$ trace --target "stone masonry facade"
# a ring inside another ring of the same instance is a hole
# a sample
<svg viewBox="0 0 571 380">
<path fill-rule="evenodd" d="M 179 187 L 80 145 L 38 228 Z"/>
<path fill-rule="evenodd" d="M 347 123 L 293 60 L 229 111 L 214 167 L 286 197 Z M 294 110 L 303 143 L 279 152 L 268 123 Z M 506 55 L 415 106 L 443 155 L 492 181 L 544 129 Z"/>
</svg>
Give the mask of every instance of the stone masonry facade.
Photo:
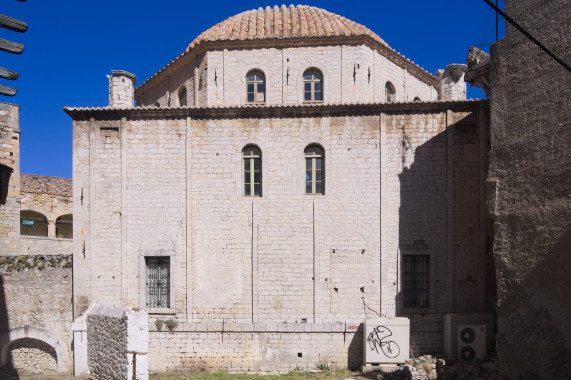
<svg viewBox="0 0 571 380">
<path fill-rule="evenodd" d="M 485 198 L 487 102 L 465 102 L 294 107 L 194 109 L 67 109 L 74 120 L 74 194 L 85 194 L 84 199 L 74 199 L 74 234 L 84 239 L 74 239 L 74 312 L 77 317 L 92 303 L 147 309 L 152 327 L 156 319 L 175 319 L 179 326 L 174 332 L 150 330 L 150 370 L 199 369 L 264 369 L 263 359 L 285 370 L 299 365 L 311 368 L 320 358 L 318 347 L 340 366 L 358 365 L 360 358 L 353 331 L 344 330 L 377 313 L 411 318 L 411 353 L 442 353 L 443 314 L 485 311 L 491 296 L 486 286 L 487 267 L 485 257 L 485 218 L 476 203 Z M 399 267 L 405 254 L 429 255 L 430 265 L 430 307 L 413 309 L 403 307 Z M 170 261 L 169 308 L 146 308 L 145 257 L 168 257 Z M 241 190 L 241 150 L 251 143 L 262 150 L 262 197 L 243 197 Z M 304 195 L 304 148 L 316 143 L 324 148 L 326 192 L 322 195 Z"/>
</svg>

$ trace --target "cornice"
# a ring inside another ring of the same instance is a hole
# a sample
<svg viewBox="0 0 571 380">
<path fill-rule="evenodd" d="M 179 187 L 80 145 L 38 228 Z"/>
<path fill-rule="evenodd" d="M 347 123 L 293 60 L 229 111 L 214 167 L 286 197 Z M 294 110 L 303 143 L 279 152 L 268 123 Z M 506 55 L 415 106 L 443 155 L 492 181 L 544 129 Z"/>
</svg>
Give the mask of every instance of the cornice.
<svg viewBox="0 0 571 380">
<path fill-rule="evenodd" d="M 250 118 L 275 118 L 356 116 L 377 115 L 383 113 L 391 114 L 438 113 L 448 110 L 457 112 L 472 111 L 481 107 L 489 107 L 489 99 L 478 99 L 474 100 L 435 102 L 414 102 L 380 103 L 326 104 L 279 105 L 267 106 L 206 107 L 171 107 L 167 108 L 149 107 L 121 108 L 83 108 L 67 107 L 63 109 L 74 121 L 88 120 L 92 118 L 96 120 L 118 120 L 124 117 L 131 120 L 140 119 L 181 119 L 185 118 L 198 119 L 227 119 Z"/>
</svg>

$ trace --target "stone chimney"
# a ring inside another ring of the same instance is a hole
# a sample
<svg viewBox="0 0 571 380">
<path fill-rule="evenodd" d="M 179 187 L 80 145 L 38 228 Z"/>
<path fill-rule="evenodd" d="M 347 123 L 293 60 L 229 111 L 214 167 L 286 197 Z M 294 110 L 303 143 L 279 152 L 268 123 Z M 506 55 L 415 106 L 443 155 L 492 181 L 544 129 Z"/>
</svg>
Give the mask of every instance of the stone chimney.
<svg viewBox="0 0 571 380">
<path fill-rule="evenodd" d="M 438 81 L 438 101 L 445 101 L 466 100 L 466 84 L 464 80 L 464 76 L 467 69 L 467 66 L 463 64 L 452 64 L 447 66 L 445 70 L 438 70 L 436 74 Z"/>
<path fill-rule="evenodd" d="M 132 108 L 134 105 L 134 86 L 136 82 L 136 76 L 125 71 L 119 70 L 112 70 L 112 75 L 107 76 L 109 80 L 109 106 L 115 108 Z"/>
</svg>

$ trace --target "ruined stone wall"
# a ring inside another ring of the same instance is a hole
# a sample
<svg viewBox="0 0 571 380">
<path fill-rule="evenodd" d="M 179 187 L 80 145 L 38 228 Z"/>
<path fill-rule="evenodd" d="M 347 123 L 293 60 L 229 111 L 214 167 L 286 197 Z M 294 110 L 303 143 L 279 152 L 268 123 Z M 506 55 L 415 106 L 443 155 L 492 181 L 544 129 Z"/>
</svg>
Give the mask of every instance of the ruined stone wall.
<svg viewBox="0 0 571 380">
<path fill-rule="evenodd" d="M 396 102 L 412 101 L 416 96 L 424 101 L 436 100 L 436 90 L 377 52 L 364 45 L 355 46 L 341 45 L 339 46 L 324 46 L 277 48 L 229 49 L 208 51 L 203 58 L 199 57 L 180 67 L 159 82 L 155 83 L 142 94 L 138 94 L 138 104 L 150 106 L 158 101 L 162 107 L 167 105 L 178 106 L 178 91 L 182 85 L 186 85 L 190 106 L 194 106 L 194 75 L 198 73 L 198 88 L 196 92 L 199 106 L 234 106 L 247 104 L 245 78 L 248 72 L 255 69 L 263 72 L 266 80 L 266 104 L 271 105 L 300 104 L 304 103 L 302 75 L 308 68 L 317 68 L 323 75 L 323 94 L 325 103 L 342 103 L 385 102 L 385 83 L 390 80 L 396 90 Z"/>
<path fill-rule="evenodd" d="M 19 147 L 20 143 L 19 116 L 19 106 L 5 103 L 0 103 L 0 164 L 1 164 L 11 169 L 6 197 L 5 204 L 0 204 L 0 255 L 13 255 L 19 253 L 20 221 L 20 151 Z M 4 175 L 8 175 L 9 170 L 7 169 Z"/>
<path fill-rule="evenodd" d="M 506 37 L 492 46 L 491 85 L 491 125 L 490 180 L 495 183 L 495 229 L 494 252 L 498 281 L 498 324 L 497 345 L 500 372 L 512 378 L 536 378 L 551 379 L 568 377 L 571 372 L 571 305 L 568 290 L 571 286 L 569 251 L 571 244 L 571 204 L 569 198 L 571 186 L 571 168 L 568 163 L 571 141 L 571 74 L 506 22 Z M 526 1 L 505 1 L 506 12 L 531 34 L 567 63 L 571 62 L 571 27 L 569 16 L 569 2 L 565 0 Z"/>
<path fill-rule="evenodd" d="M 72 337 L 70 329 L 72 318 L 72 271 L 71 256 L 63 255 L 41 256 L 1 256 L 0 261 L 0 335 L 17 328 L 28 325 L 46 330 L 55 336 L 67 349 L 67 353 L 71 352 L 71 343 Z M 46 351 L 39 352 L 34 345 L 35 349 L 27 352 L 33 355 L 24 357 L 24 351 L 20 350 L 16 362 L 22 364 L 26 362 L 31 363 L 37 355 L 50 359 L 45 355 Z M 34 364 L 28 369 L 33 370 L 38 366 Z"/>
</svg>

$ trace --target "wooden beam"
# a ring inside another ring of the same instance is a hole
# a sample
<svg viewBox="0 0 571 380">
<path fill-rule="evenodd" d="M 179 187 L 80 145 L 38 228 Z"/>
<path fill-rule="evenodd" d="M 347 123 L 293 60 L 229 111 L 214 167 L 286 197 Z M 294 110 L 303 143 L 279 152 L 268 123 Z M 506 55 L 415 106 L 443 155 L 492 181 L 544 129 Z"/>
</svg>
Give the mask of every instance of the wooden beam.
<svg viewBox="0 0 571 380">
<path fill-rule="evenodd" d="M 0 95 L 11 96 L 13 96 L 17 93 L 17 89 L 9 87 L 2 85 L 0 85 Z"/>
<path fill-rule="evenodd" d="M 17 32 L 26 32 L 28 25 L 27 23 L 7 16 L 3 15 L 0 14 L 0 27 L 11 30 Z"/>
<path fill-rule="evenodd" d="M 15 54 L 21 54 L 23 50 L 24 46 L 24 45 L 16 43 L 0 38 L 0 50 Z"/>
<path fill-rule="evenodd" d="M 0 78 L 2 78 L 12 80 L 18 79 L 19 75 L 18 73 L 4 68 L 0 67 Z"/>
</svg>

